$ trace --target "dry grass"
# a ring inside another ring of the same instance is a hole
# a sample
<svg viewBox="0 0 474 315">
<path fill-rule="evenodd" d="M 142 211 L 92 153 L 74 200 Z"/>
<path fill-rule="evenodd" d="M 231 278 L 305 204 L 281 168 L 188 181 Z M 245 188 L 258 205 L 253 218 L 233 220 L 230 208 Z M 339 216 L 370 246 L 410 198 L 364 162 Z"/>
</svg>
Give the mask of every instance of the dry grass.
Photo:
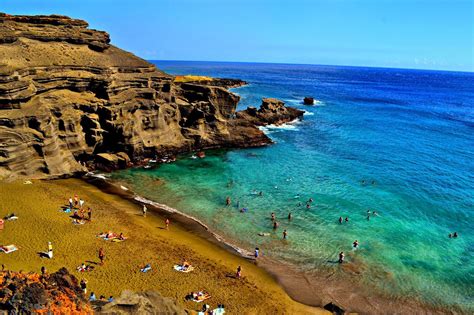
<svg viewBox="0 0 474 315">
<path fill-rule="evenodd" d="M 185 231 L 181 228 L 172 224 L 170 230 L 164 230 L 164 219 L 153 215 L 143 218 L 138 206 L 111 195 L 103 193 L 96 188 L 79 180 L 70 179 L 54 181 L 34 181 L 32 185 L 0 182 L 0 213 L 2 217 L 13 211 L 20 218 L 14 222 L 6 222 L 4 230 L 0 230 L 0 244 L 16 244 L 20 250 L 10 254 L 0 254 L 0 262 L 10 270 L 39 271 L 43 265 L 51 272 L 65 266 L 80 279 L 88 279 L 89 292 L 94 291 L 96 295 L 117 296 L 126 288 L 136 291 L 155 290 L 165 296 L 171 297 L 186 308 L 192 310 L 201 307 L 193 302 L 185 302 L 183 298 L 187 293 L 197 290 L 207 290 L 212 296 L 209 302 L 212 308 L 223 302 L 230 314 L 300 314 L 321 313 L 321 310 L 307 307 L 292 301 L 270 276 L 253 264 Z M 79 226 L 72 225 L 69 215 L 59 211 L 70 196 L 76 193 L 93 209 L 92 222 Z M 85 261 L 98 262 L 98 250 L 101 246 L 105 249 L 106 261 L 104 266 L 97 265 L 94 271 L 87 273 L 78 273 L 75 268 Z M 130 239 L 120 243 L 113 243 L 97 238 L 97 233 L 110 230 L 118 233 L 123 232 Z M 193 273 L 185 274 L 174 271 L 171 266 L 180 262 L 184 257 L 197 268 Z M 48 241 L 52 241 L 55 257 L 51 260 L 42 258 L 36 253 L 46 250 Z M 238 280 L 231 277 L 239 264 L 243 267 L 244 279 Z M 150 262 L 153 268 L 148 274 L 139 272 L 140 266 Z"/>
</svg>

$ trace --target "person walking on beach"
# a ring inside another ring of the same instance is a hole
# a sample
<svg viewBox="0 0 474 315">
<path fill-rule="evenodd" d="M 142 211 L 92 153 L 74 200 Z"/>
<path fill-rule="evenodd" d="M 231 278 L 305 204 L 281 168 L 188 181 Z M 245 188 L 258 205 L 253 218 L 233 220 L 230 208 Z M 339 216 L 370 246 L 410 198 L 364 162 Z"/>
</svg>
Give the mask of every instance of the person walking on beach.
<svg viewBox="0 0 474 315">
<path fill-rule="evenodd" d="M 104 263 L 105 257 L 105 253 L 103 249 L 104 248 L 100 248 L 98 253 L 98 257 L 100 261 L 100 264 L 103 265 Z"/>
<path fill-rule="evenodd" d="M 147 212 L 147 208 L 146 205 L 143 205 L 142 214 L 143 212 L 143 217 L 146 217 Z"/>
<path fill-rule="evenodd" d="M 286 228 L 283 232 L 283 239 L 286 240 L 288 236 L 288 234 Z"/>
<path fill-rule="evenodd" d="M 92 214 L 92 210 L 89 206 L 87 212 L 88 221 L 91 221 Z"/>
<path fill-rule="evenodd" d="M 240 279 L 242 275 L 242 269 L 240 265 L 237 267 L 236 276 L 237 277 L 235 278 Z"/>
<path fill-rule="evenodd" d="M 226 198 L 226 206 L 232 205 L 231 204 L 231 199 L 228 195 Z"/>
<path fill-rule="evenodd" d="M 52 259 L 53 257 L 53 250 L 52 243 L 50 242 L 48 242 L 48 248 L 47 257 L 48 255 L 49 259 Z"/>
<path fill-rule="evenodd" d="M 165 222 L 166 228 L 166 230 L 170 230 L 169 229 L 170 220 L 167 218 Z"/>
<path fill-rule="evenodd" d="M 342 250 L 339 254 L 339 261 L 337 261 L 341 264 L 344 262 L 345 256 L 343 251 Z"/>
</svg>

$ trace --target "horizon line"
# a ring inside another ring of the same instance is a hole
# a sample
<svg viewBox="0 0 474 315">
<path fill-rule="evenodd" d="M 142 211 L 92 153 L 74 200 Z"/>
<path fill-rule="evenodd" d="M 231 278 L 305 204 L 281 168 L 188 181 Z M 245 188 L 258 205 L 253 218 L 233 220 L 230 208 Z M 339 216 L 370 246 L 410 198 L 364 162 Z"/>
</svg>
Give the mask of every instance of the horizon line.
<svg viewBox="0 0 474 315">
<path fill-rule="evenodd" d="M 355 65 L 347 65 L 323 64 L 301 63 L 277 62 L 248 61 L 234 61 L 212 60 L 188 60 L 166 59 L 143 59 L 150 61 L 159 61 L 190 62 L 198 62 L 221 63 L 233 63 L 256 64 L 267 64 L 290 65 L 295 65 L 318 66 L 336 67 L 357 68 L 367 68 L 380 69 L 403 70 L 430 71 L 433 72 L 444 72 L 467 73 L 473 74 L 474 70 L 459 70 L 437 69 L 409 68 L 401 68 L 386 66 L 377 66 Z"/>
</svg>

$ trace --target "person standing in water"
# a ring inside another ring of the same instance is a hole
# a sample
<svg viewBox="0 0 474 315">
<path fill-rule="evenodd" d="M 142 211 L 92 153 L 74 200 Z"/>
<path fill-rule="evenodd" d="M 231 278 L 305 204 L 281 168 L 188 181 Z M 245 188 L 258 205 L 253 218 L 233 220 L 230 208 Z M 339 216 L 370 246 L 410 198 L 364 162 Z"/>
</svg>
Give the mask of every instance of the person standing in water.
<svg viewBox="0 0 474 315">
<path fill-rule="evenodd" d="M 143 205 L 142 211 L 143 215 L 143 217 L 146 217 L 147 211 L 148 210 L 146 206 L 147 205 Z"/>
<path fill-rule="evenodd" d="M 288 220 L 291 221 L 292 219 L 292 214 L 290 211 L 288 215 Z"/>
<path fill-rule="evenodd" d="M 275 221 L 276 217 L 275 218 L 275 214 L 273 211 L 271 214 L 271 220 L 274 221 Z"/>
<path fill-rule="evenodd" d="M 277 229 L 279 224 L 277 223 L 279 222 L 275 221 L 273 223 L 273 229 L 276 230 Z"/>
<path fill-rule="evenodd" d="M 339 223 L 342 224 L 343 222 L 343 220 L 342 215 L 339 219 Z"/>
<path fill-rule="evenodd" d="M 226 206 L 232 205 L 231 204 L 231 199 L 228 195 L 226 198 Z"/>
<path fill-rule="evenodd" d="M 345 219 L 345 222 L 349 222 L 349 220 L 347 216 Z"/>
<path fill-rule="evenodd" d="M 341 264 L 344 262 L 345 256 L 343 251 L 342 250 L 339 254 L 339 261 L 337 261 Z"/>
<path fill-rule="evenodd" d="M 356 239 L 353 243 L 353 248 L 356 249 L 358 248 L 359 244 L 359 243 Z"/>
<path fill-rule="evenodd" d="M 288 234 L 286 228 L 283 232 L 283 239 L 286 240 L 288 236 Z"/>
</svg>

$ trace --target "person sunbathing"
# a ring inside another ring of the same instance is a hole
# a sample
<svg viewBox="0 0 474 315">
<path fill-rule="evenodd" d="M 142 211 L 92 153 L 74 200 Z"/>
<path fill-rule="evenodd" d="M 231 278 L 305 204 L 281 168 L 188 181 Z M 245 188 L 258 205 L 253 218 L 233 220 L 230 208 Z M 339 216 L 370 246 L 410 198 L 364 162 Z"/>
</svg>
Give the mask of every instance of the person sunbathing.
<svg viewBox="0 0 474 315">
<path fill-rule="evenodd" d="M 182 264 L 183 270 L 189 269 L 187 268 L 191 267 L 191 264 L 185 259 L 184 258 Z"/>
<path fill-rule="evenodd" d="M 152 269 L 150 264 L 146 264 L 143 268 L 140 269 L 140 271 L 145 273 L 146 272 Z"/>
</svg>

